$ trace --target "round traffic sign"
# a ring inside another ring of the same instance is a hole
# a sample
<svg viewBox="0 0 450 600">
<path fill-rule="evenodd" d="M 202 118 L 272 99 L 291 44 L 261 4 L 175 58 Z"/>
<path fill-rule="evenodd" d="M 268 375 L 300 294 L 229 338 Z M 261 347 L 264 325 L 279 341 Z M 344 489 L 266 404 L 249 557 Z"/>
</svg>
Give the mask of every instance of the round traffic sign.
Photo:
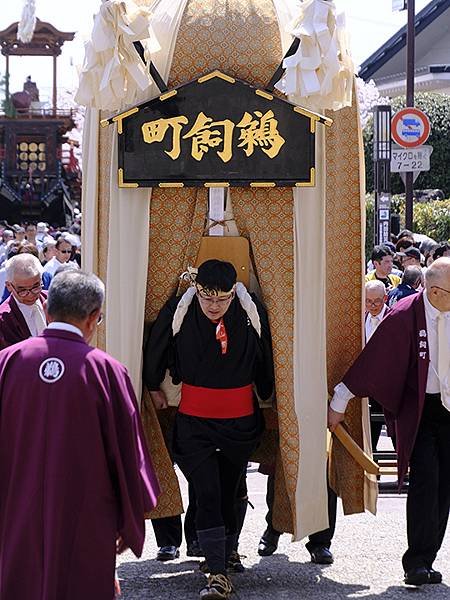
<svg viewBox="0 0 450 600">
<path fill-rule="evenodd" d="M 391 134 L 394 141 L 399 145 L 406 148 L 410 148 L 419 146 L 425 143 L 429 136 L 431 128 L 429 119 L 425 113 L 418 108 L 409 107 L 399 111 L 393 116 L 391 124 Z"/>
</svg>

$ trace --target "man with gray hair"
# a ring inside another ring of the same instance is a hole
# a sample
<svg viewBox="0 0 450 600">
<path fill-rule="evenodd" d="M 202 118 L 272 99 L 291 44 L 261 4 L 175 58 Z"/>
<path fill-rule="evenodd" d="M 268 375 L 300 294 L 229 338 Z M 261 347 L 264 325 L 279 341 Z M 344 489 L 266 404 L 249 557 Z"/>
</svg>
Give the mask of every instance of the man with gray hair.
<svg viewBox="0 0 450 600">
<path fill-rule="evenodd" d="M 0 350 L 11 345 L 24 340 L 31 336 L 40 335 L 46 326 L 46 319 L 43 306 L 46 296 L 42 289 L 42 275 L 43 269 L 39 260 L 31 254 L 25 253 L 11 257 L 5 264 L 6 276 L 6 286 L 11 295 L 0 305 Z"/>
<path fill-rule="evenodd" d="M 395 424 L 397 444 L 399 487 L 401 487 L 409 465 L 410 470 L 407 506 L 407 526 L 408 548 L 403 556 L 404 580 L 407 585 L 437 584 L 442 582 L 442 575 L 433 569 L 433 563 L 442 544 L 450 509 L 450 258 L 438 258 L 427 270 L 425 276 L 425 290 L 405 298 L 395 306 L 383 320 L 359 356 L 336 387 L 329 411 L 328 422 L 331 432 L 344 418 L 347 404 L 350 398 L 371 396 L 383 406 L 385 412 Z M 383 378 L 378 375 L 383 364 Z"/>
<path fill-rule="evenodd" d="M 375 332 L 382 320 L 390 310 L 386 304 L 387 297 L 385 285 L 382 281 L 375 279 L 365 282 L 365 319 L 364 323 L 365 333 L 365 343 L 367 343 Z M 372 452 L 376 452 L 383 425 L 383 421 L 372 420 L 372 416 L 383 413 L 383 410 L 379 403 L 374 400 L 374 398 L 369 398 L 369 407 L 371 419 L 371 434 Z M 380 370 L 380 376 L 384 377 L 382 368 Z"/>
<path fill-rule="evenodd" d="M 138 556 L 142 553 L 145 531 L 144 514 L 154 508 L 160 490 L 145 443 L 135 395 L 125 367 L 105 353 L 88 345 L 102 316 L 104 285 L 96 276 L 77 271 L 64 271 L 54 277 L 49 291 L 46 309 L 49 324 L 41 336 L 33 337 L 0 352 L 0 562 L 1 566 L 0 593 L 1 600 L 114 600 L 115 555 L 128 547 Z"/>
</svg>

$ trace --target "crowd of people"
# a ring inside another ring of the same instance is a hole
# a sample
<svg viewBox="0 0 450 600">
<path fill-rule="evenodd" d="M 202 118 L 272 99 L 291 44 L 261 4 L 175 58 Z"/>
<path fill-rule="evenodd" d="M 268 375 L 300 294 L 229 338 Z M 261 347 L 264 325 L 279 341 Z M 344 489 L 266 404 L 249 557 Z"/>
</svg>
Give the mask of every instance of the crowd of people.
<svg viewBox="0 0 450 600">
<path fill-rule="evenodd" d="M 3 226 L 0 260 L 4 299 L 0 305 L 0 544 L 0 597 L 5 600 L 76 600 L 112 600 L 119 587 L 114 578 L 115 554 L 130 548 L 139 557 L 145 537 L 144 515 L 156 505 L 160 489 L 143 436 L 136 399 L 126 369 L 110 356 L 88 345 L 101 318 L 105 287 L 96 276 L 81 272 L 79 223 L 66 230 L 50 231 L 45 223 Z M 174 384 L 181 384 L 181 400 L 169 423 L 168 450 L 189 482 L 189 505 L 185 522 L 187 555 L 205 557 L 199 568 L 209 576 L 200 592 L 200 600 L 226 599 L 234 592 L 229 573 L 245 571 L 237 547 L 247 508 L 246 467 L 265 429 L 257 398 L 271 399 L 275 385 L 269 318 L 261 301 L 238 281 L 233 264 L 213 258 L 191 273 L 187 292 L 169 299 L 152 325 L 144 353 L 143 379 L 158 414 L 169 413 L 169 402 L 162 385 L 168 371 Z M 399 485 L 410 470 L 407 509 L 408 548 L 402 558 L 406 585 L 440 584 L 443 576 L 432 567 L 444 536 L 450 505 L 450 246 L 448 242 L 416 241 L 412 233 L 404 230 L 394 243 L 374 247 L 365 281 L 365 348 L 336 388 L 329 410 L 329 427 L 332 432 L 344 418 L 349 399 L 368 396 L 372 407 L 383 414 L 398 454 Z M 182 539 L 181 516 L 151 520 L 158 545 L 157 561 L 177 559 Z M 336 493 L 328 487 L 329 528 L 310 535 L 306 545 L 313 563 L 330 564 L 335 560 L 330 549 L 336 521 Z M 273 464 L 261 469 L 268 475 L 266 528 L 259 541 L 258 553 L 265 557 L 276 552 L 280 535 L 272 523 L 274 488 Z M 26 378 L 34 393 L 20 393 L 19 378 Z M 24 561 L 29 565 L 27 578 L 16 577 Z M 372 431 L 372 444 L 375 449 L 381 428 Z M 385 367 L 380 378 L 380 360 Z"/>
<path fill-rule="evenodd" d="M 47 290 L 54 275 L 58 269 L 70 267 L 75 268 L 81 268 L 81 225 L 79 217 L 69 228 L 49 228 L 48 224 L 41 222 L 36 223 L 30 222 L 21 225 L 17 224 L 10 226 L 4 221 L 0 226 L 0 302 L 5 300 L 10 294 L 10 290 L 6 283 L 6 262 L 14 256 L 25 253 L 34 255 L 41 263 L 43 267 L 42 282 L 42 289 Z"/>
</svg>

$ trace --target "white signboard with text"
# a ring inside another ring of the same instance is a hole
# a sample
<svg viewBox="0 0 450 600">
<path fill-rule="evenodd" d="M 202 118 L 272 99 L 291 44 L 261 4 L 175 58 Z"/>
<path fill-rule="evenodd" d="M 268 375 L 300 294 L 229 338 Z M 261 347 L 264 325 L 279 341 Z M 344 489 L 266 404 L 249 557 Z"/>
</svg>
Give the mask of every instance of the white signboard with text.
<svg viewBox="0 0 450 600">
<path fill-rule="evenodd" d="M 412 148 L 404 148 L 393 144 L 391 154 L 391 172 L 403 172 L 430 171 L 430 157 L 434 148 L 429 145 L 425 145 Z"/>
</svg>

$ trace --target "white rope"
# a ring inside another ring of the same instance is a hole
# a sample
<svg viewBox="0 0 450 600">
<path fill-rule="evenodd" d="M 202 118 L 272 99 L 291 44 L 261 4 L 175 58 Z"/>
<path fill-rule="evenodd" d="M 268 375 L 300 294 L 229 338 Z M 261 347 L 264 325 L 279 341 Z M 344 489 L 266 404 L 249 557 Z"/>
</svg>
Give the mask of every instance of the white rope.
<svg viewBox="0 0 450 600">
<path fill-rule="evenodd" d="M 186 315 L 188 309 L 196 293 L 196 288 L 192 286 L 184 293 L 179 302 L 173 318 L 172 325 L 172 332 L 174 337 L 179 331 Z"/>
<path fill-rule="evenodd" d="M 247 314 L 253 327 L 257 332 L 259 337 L 261 337 L 261 325 L 258 311 L 256 306 L 245 286 L 239 281 L 236 285 L 236 293 L 242 307 Z"/>
<path fill-rule="evenodd" d="M 25 44 L 30 42 L 32 40 L 36 24 L 36 11 L 35 0 L 25 0 L 22 12 L 21 19 L 18 26 L 17 39 Z"/>
<path fill-rule="evenodd" d="M 242 283 L 238 282 L 235 287 L 236 294 L 243 309 L 247 314 L 250 322 L 258 334 L 259 338 L 261 335 L 261 325 L 259 315 L 256 306 L 246 288 Z M 172 323 L 172 332 L 174 337 L 179 332 L 189 307 L 191 304 L 196 292 L 195 286 L 191 286 L 182 296 L 175 311 Z"/>
</svg>

